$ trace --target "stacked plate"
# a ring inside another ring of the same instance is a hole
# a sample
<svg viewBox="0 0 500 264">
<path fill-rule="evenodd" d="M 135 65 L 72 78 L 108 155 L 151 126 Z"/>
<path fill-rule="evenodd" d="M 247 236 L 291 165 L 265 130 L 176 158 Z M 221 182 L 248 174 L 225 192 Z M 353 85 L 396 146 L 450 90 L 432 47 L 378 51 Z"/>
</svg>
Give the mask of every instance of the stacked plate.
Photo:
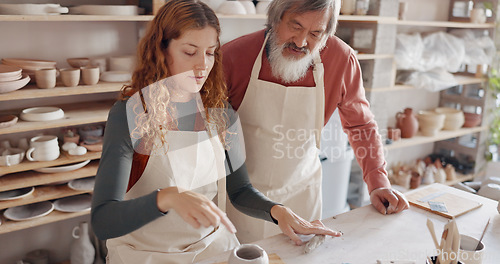
<svg viewBox="0 0 500 264">
<path fill-rule="evenodd" d="M 14 91 L 23 87 L 30 81 L 30 76 L 22 74 L 22 69 L 19 67 L 10 65 L 0 64 L 0 93 L 4 93 Z"/>
<path fill-rule="evenodd" d="M 23 72 L 24 73 L 29 75 L 32 81 L 36 80 L 35 79 L 35 74 L 36 70 L 43 69 L 52 68 L 56 68 L 56 62 L 54 61 L 39 60 L 31 59 L 9 58 L 3 58 L 2 61 L 3 64 L 14 66 L 21 68 Z"/>
</svg>

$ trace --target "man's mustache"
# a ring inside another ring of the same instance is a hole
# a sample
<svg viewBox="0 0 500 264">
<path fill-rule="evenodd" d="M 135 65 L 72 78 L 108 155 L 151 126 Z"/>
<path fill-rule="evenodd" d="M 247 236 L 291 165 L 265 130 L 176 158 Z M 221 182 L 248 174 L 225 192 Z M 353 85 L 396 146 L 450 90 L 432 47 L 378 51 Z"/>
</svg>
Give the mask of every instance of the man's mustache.
<svg viewBox="0 0 500 264">
<path fill-rule="evenodd" d="M 283 45 L 283 48 L 291 48 L 297 51 L 301 52 L 305 54 L 307 54 L 309 53 L 309 49 L 306 47 L 299 47 L 292 42 L 288 42 Z"/>
</svg>

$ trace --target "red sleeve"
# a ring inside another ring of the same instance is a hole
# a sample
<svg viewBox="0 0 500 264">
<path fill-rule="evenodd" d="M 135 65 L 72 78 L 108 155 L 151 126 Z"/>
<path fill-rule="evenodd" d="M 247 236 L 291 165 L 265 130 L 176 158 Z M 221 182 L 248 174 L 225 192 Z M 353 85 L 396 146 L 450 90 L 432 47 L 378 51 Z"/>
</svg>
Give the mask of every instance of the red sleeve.
<svg viewBox="0 0 500 264">
<path fill-rule="evenodd" d="M 387 177 L 386 164 L 381 137 L 378 131 L 378 127 L 371 112 L 369 103 L 366 99 L 363 84 L 360 66 L 354 54 L 351 52 L 343 75 L 342 90 L 342 97 L 338 106 L 339 112 L 344 130 L 347 134 L 351 145 L 353 148 L 356 158 L 362 169 L 363 173 L 363 180 L 367 183 L 369 192 L 381 187 L 390 187 L 390 183 Z"/>
</svg>

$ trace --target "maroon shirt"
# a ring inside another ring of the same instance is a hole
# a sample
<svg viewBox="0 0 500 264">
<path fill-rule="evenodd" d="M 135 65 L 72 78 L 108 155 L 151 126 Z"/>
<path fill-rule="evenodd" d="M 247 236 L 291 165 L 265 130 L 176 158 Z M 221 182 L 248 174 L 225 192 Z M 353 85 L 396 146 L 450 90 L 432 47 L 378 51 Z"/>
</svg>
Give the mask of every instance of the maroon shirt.
<svg viewBox="0 0 500 264">
<path fill-rule="evenodd" d="M 352 49 L 342 41 L 335 36 L 328 39 L 325 47 L 320 54 L 324 68 L 325 98 L 325 124 L 327 123 L 334 111 L 338 108 L 344 131 L 348 134 L 349 140 L 358 161 L 363 171 L 363 176 L 370 192 L 378 187 L 390 187 L 385 168 L 386 163 L 383 152 L 383 147 L 375 120 L 365 96 L 360 66 Z M 252 68 L 265 39 L 265 29 L 238 38 L 222 46 L 225 76 L 228 89 L 229 100 L 234 109 L 238 110 L 244 97 L 250 78 Z M 262 56 L 262 67 L 259 75 L 259 79 L 287 86 L 300 86 L 315 87 L 312 66 L 307 72 L 305 77 L 294 83 L 285 84 L 279 79 L 273 76 L 267 56 Z"/>
</svg>

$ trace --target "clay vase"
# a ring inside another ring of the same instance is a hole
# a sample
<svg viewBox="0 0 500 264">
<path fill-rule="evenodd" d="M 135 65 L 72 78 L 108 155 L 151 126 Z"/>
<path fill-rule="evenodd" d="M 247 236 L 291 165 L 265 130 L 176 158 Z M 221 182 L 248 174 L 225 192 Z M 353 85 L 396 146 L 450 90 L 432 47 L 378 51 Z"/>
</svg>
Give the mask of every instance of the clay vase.
<svg viewBox="0 0 500 264">
<path fill-rule="evenodd" d="M 93 264 L 95 256 L 95 249 L 90 239 L 88 231 L 88 222 L 80 222 L 79 226 L 74 226 L 72 234 L 75 239 L 71 244 L 70 253 L 70 264 Z"/>
<path fill-rule="evenodd" d="M 411 108 L 407 108 L 402 112 L 398 112 L 396 115 L 396 127 L 400 129 L 401 131 L 401 138 L 410 138 L 414 136 L 417 132 L 418 130 L 418 121 L 416 117 L 413 113 L 413 109 Z"/>
<path fill-rule="evenodd" d="M 233 249 L 230 255 L 227 263 L 230 264 L 269 264 L 269 259 L 266 251 L 259 246 L 254 244 L 243 244 Z"/>
</svg>

